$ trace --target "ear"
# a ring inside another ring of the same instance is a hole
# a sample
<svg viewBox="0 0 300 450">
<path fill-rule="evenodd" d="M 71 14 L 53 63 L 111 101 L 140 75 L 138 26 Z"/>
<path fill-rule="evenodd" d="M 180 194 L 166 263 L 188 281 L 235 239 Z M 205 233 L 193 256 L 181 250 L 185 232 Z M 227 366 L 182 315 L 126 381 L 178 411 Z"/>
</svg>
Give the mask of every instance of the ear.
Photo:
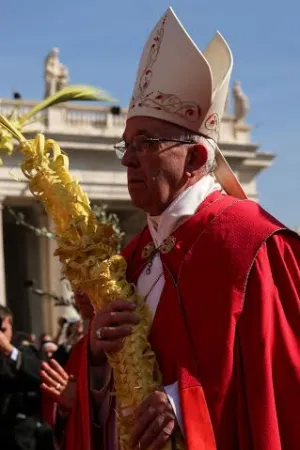
<svg viewBox="0 0 300 450">
<path fill-rule="evenodd" d="M 207 150 L 204 144 L 200 143 L 198 143 L 191 146 L 190 147 L 188 151 L 186 163 L 186 171 L 190 178 L 191 177 L 197 174 L 203 167 L 206 164 L 208 156 Z"/>
</svg>

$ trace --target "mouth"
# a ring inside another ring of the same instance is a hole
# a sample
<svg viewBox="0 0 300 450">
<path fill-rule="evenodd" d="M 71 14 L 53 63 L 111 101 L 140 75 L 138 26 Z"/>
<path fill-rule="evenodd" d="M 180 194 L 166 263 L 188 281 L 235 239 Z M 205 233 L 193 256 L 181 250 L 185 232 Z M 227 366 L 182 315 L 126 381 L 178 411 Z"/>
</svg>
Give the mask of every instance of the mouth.
<svg viewBox="0 0 300 450">
<path fill-rule="evenodd" d="M 134 185 L 142 184 L 144 182 L 140 180 L 135 180 L 133 181 L 129 181 L 129 183 L 131 186 Z"/>
<path fill-rule="evenodd" d="M 137 184 L 144 183 L 144 182 L 141 178 L 133 177 L 128 177 L 128 183 L 131 184 Z"/>
</svg>

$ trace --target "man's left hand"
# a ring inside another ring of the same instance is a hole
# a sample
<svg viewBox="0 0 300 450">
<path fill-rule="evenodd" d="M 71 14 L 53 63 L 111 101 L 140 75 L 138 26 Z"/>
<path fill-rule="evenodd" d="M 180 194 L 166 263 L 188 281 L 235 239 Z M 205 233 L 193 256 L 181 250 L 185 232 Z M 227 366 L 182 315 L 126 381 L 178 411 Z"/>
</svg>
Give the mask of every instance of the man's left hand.
<svg viewBox="0 0 300 450">
<path fill-rule="evenodd" d="M 0 353 L 5 355 L 6 356 L 10 356 L 13 350 L 13 347 L 5 335 L 1 330 L 0 333 Z"/>
<path fill-rule="evenodd" d="M 176 419 L 171 405 L 165 392 L 157 390 L 152 393 L 139 407 L 136 412 L 136 424 L 132 438 L 133 448 L 139 450 L 145 450 L 149 449 L 154 450 L 158 450 L 164 447 L 165 443 L 168 441 L 174 430 L 176 425 Z"/>
</svg>

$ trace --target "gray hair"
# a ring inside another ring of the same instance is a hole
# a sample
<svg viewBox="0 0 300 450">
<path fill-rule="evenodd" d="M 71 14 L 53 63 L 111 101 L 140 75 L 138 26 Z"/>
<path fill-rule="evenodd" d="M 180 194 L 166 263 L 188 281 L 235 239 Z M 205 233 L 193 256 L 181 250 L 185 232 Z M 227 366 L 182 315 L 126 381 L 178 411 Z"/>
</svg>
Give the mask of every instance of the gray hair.
<svg viewBox="0 0 300 450">
<path fill-rule="evenodd" d="M 187 140 L 191 140 L 196 143 L 200 143 L 205 146 L 205 147 L 207 151 L 207 161 L 203 167 L 203 172 L 202 174 L 203 176 L 213 172 L 216 168 L 216 162 L 215 153 L 216 147 L 217 145 L 213 139 L 204 137 L 205 136 L 199 135 L 194 133 L 186 132 L 183 138 Z"/>
</svg>

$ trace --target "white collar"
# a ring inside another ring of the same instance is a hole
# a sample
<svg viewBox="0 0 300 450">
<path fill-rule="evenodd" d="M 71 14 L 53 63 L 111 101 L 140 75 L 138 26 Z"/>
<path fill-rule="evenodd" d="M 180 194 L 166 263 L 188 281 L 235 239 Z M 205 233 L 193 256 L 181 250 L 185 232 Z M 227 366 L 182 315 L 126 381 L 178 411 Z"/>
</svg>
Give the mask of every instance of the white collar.
<svg viewBox="0 0 300 450">
<path fill-rule="evenodd" d="M 165 239 L 173 232 L 178 225 L 182 223 L 190 217 L 194 215 L 199 206 L 205 199 L 210 194 L 215 191 L 221 190 L 221 186 L 216 182 L 212 175 L 206 175 L 176 198 L 160 216 L 147 216 L 148 226 L 153 240 L 156 246 L 160 246 Z"/>
</svg>

